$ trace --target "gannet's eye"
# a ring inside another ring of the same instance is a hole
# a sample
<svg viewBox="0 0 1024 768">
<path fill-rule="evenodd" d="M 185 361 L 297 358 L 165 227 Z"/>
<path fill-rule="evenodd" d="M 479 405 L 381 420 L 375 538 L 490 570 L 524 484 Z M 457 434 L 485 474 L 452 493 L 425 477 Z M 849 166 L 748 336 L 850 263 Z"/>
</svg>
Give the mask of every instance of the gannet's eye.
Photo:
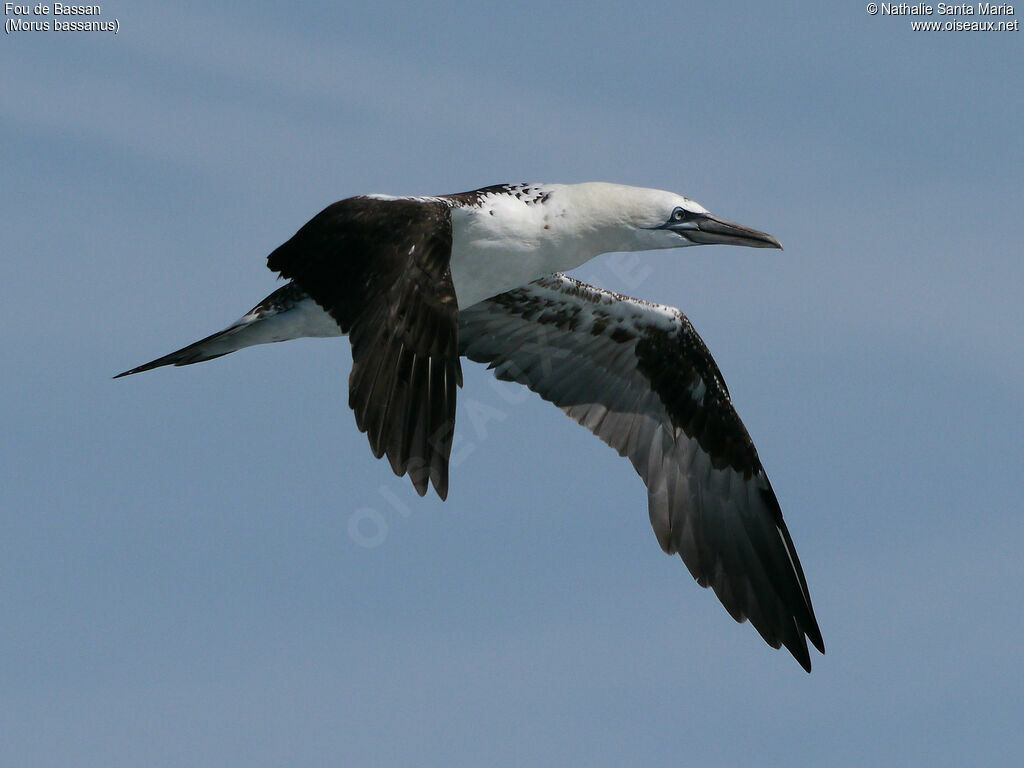
<svg viewBox="0 0 1024 768">
<path fill-rule="evenodd" d="M 670 219 L 673 223 L 677 223 L 685 221 L 687 217 L 687 212 L 680 207 L 676 207 L 671 215 Z"/>
</svg>

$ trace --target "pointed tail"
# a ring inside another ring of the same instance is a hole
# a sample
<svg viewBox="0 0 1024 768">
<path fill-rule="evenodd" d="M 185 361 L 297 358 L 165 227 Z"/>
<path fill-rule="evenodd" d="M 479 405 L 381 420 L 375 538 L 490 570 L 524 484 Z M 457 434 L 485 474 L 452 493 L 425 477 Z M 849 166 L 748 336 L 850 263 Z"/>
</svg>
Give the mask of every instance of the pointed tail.
<svg viewBox="0 0 1024 768">
<path fill-rule="evenodd" d="M 112 378 L 118 378 L 169 365 L 182 366 L 214 359 L 247 346 L 254 342 L 237 344 L 232 341 L 240 341 L 244 339 L 232 339 L 232 333 L 236 335 L 247 327 L 241 322 L 169 354 L 147 363 L 118 374 Z"/>
<path fill-rule="evenodd" d="M 157 359 L 118 374 L 114 379 L 168 365 L 182 366 L 210 360 L 249 346 L 309 336 L 341 336 L 340 328 L 331 317 L 294 283 L 289 283 L 270 295 L 235 323 L 225 329 Z"/>
</svg>

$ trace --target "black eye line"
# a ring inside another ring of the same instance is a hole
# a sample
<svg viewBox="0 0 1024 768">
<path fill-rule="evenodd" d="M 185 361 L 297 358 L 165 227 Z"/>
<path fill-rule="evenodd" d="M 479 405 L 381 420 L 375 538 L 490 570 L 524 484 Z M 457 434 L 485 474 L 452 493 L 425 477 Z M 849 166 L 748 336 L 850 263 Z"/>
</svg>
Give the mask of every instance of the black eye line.
<svg viewBox="0 0 1024 768">
<path fill-rule="evenodd" d="M 664 224 L 653 227 L 650 229 L 669 229 L 676 225 L 689 222 L 700 219 L 704 215 L 685 210 L 681 207 L 677 207 L 672 213 L 669 218 Z M 676 218 L 677 214 L 682 214 L 681 218 Z"/>
<path fill-rule="evenodd" d="M 686 223 L 696 219 L 698 215 L 681 207 L 674 208 L 674 210 L 665 226 L 670 226 L 676 224 Z"/>
</svg>

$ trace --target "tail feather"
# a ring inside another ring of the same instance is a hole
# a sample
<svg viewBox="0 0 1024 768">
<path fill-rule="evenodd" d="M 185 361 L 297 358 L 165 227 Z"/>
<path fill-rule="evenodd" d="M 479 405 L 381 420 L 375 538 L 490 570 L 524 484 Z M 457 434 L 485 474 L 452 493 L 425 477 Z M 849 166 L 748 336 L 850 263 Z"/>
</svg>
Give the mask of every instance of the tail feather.
<svg viewBox="0 0 1024 768">
<path fill-rule="evenodd" d="M 245 328 L 247 324 L 239 323 L 150 362 L 120 373 L 112 378 L 118 378 L 142 372 L 169 365 L 182 366 L 214 359 L 250 345 L 246 343 L 232 343 L 230 336 Z"/>
<path fill-rule="evenodd" d="M 214 359 L 249 346 L 311 336 L 320 337 L 341 335 L 341 329 L 334 320 L 294 283 L 289 283 L 270 295 L 231 326 L 169 354 L 142 365 L 123 372 L 113 378 L 118 378 L 168 365 L 182 366 Z"/>
</svg>

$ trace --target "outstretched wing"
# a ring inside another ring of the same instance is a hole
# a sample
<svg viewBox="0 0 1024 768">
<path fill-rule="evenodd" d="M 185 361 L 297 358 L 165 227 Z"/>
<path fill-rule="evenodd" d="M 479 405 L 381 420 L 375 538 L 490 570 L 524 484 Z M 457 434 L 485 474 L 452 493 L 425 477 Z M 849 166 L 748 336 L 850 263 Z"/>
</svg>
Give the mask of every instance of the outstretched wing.
<svg viewBox="0 0 1024 768">
<path fill-rule="evenodd" d="M 293 281 L 326 310 L 350 337 L 354 362 L 349 381 L 349 400 L 359 429 L 367 434 L 375 457 L 386 454 L 396 475 L 408 474 L 419 494 L 425 494 L 429 481 L 443 500 L 448 492 L 448 463 L 454 431 L 457 387 L 463 383 L 458 355 L 458 309 L 449 266 L 452 242 L 450 208 L 444 201 L 358 197 L 337 202 L 322 211 L 268 257 L 268 267 Z"/>
<path fill-rule="evenodd" d="M 687 319 L 677 310 L 616 295 L 558 274 L 486 300 L 460 313 L 460 351 L 471 360 L 489 364 L 499 379 L 523 383 L 630 459 L 647 486 L 650 519 L 660 544 L 666 553 L 678 552 L 699 585 L 712 588 L 731 615 L 740 623 L 748 618 L 765 640 L 776 649 L 783 644 L 808 672 L 811 664 L 805 638 L 825 652 L 802 570 L 775 496 L 749 436 L 732 405 L 723 379 L 707 348 Z"/>
</svg>

